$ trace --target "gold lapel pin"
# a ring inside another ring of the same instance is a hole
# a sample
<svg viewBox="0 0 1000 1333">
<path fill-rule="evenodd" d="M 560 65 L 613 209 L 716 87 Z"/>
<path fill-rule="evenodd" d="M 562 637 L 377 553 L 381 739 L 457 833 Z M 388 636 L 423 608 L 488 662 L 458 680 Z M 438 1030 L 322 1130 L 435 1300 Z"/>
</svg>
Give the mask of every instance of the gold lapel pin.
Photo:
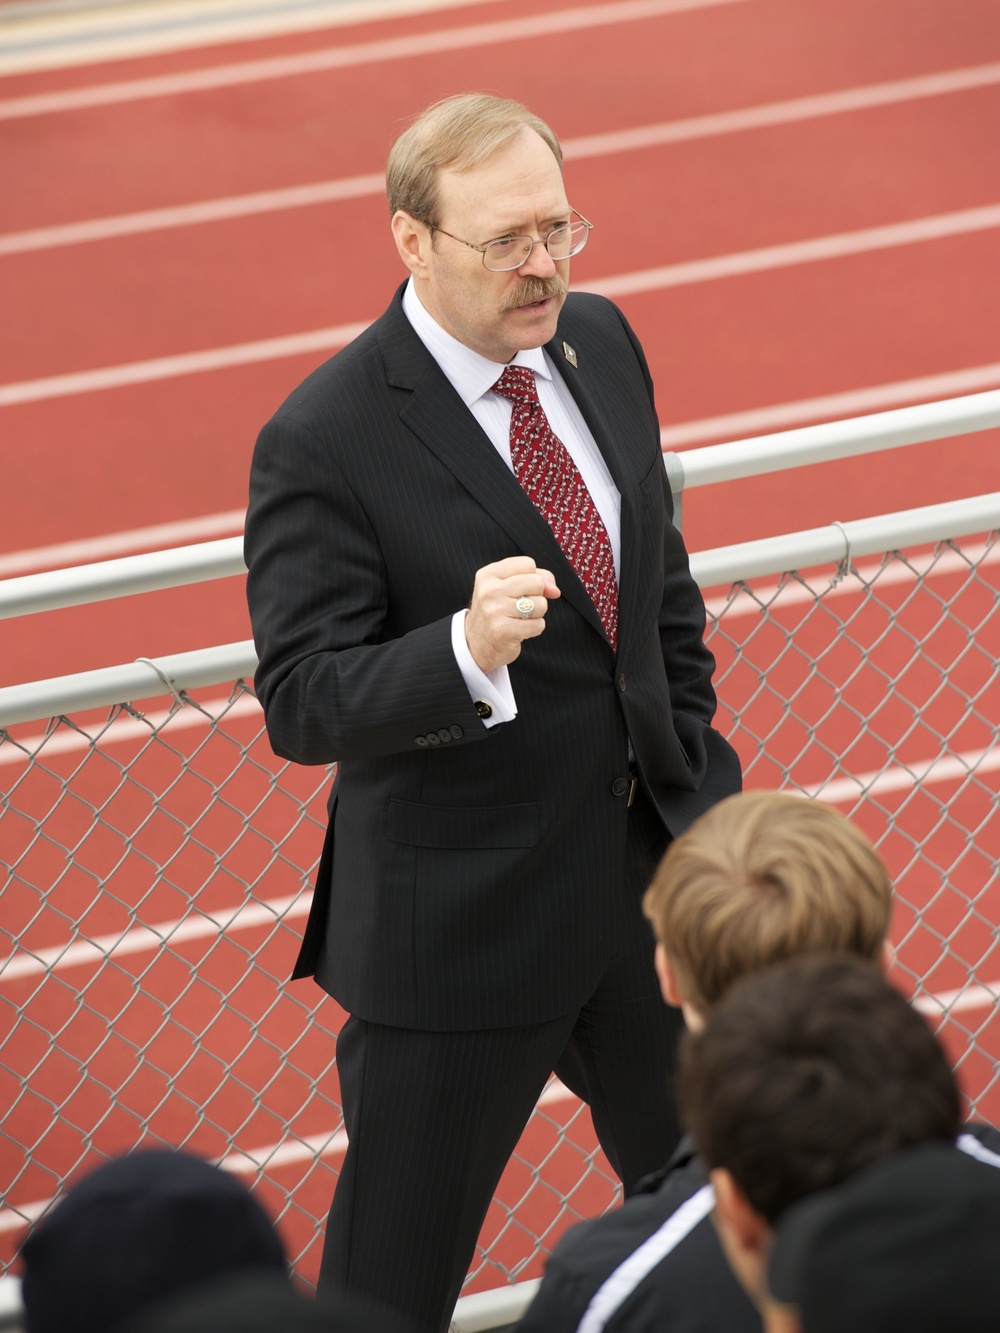
<svg viewBox="0 0 1000 1333">
<path fill-rule="evenodd" d="M 573 368 L 578 368 L 578 362 L 577 355 L 573 347 L 563 340 L 562 346 L 565 358 Z"/>
</svg>

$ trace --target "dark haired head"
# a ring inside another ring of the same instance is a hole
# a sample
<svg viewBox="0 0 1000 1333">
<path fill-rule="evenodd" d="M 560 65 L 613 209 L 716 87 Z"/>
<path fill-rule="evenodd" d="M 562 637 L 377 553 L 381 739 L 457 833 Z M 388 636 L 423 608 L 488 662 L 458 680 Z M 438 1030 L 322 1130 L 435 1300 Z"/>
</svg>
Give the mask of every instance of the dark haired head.
<svg viewBox="0 0 1000 1333">
<path fill-rule="evenodd" d="M 24 1269 L 22 1292 L 28 1333 L 109 1333 L 153 1301 L 227 1274 L 261 1270 L 286 1278 L 284 1249 L 265 1211 L 241 1182 L 206 1161 L 179 1151 L 144 1150 L 109 1161 L 77 1182 L 29 1237 L 22 1250 Z"/>
<path fill-rule="evenodd" d="M 736 984 L 714 1012 L 704 1033 L 688 1036 L 681 1054 L 680 1089 L 683 1113 L 709 1169 L 727 1169 L 755 1209 L 770 1222 L 799 1199 L 833 1185 L 896 1149 L 927 1142 L 954 1142 L 960 1119 L 959 1094 L 947 1060 L 925 1021 L 885 979 L 875 965 L 847 955 L 811 955 L 788 961 Z"/>
</svg>

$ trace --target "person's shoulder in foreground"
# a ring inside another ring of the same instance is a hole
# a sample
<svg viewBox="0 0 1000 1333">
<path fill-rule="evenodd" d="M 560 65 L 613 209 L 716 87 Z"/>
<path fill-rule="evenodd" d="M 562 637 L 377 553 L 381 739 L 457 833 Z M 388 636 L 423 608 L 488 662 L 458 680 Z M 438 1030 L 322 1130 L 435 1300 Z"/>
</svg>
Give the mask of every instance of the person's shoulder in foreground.
<svg viewBox="0 0 1000 1333">
<path fill-rule="evenodd" d="M 732 1269 L 761 1312 L 766 1333 L 867 1333 L 898 1329 L 910 1333 L 994 1333 L 1000 1322 L 1000 1158 L 987 1145 L 996 1138 L 978 1127 L 961 1128 L 959 1090 L 943 1049 L 924 1019 L 872 964 L 846 954 L 794 958 L 733 987 L 700 1034 L 689 1034 L 680 1054 L 681 1105 L 716 1192 L 715 1220 Z"/>
<path fill-rule="evenodd" d="M 803 1333 L 877 1333 L 894 1328 L 911 1333 L 995 1333 L 1000 1324 L 1000 1156 L 993 1165 L 951 1145 L 923 1144 L 890 1155 L 835 1188 L 814 1195 L 788 1210 L 778 1222 L 768 1270 L 768 1283 L 772 1299 L 795 1311 Z"/>
<path fill-rule="evenodd" d="M 574 1227 L 560 1241 L 547 1264 L 544 1281 L 518 1328 L 519 1333 L 597 1333 L 601 1330 L 669 1330 L 673 1333 L 760 1333 L 762 1321 L 725 1262 L 709 1217 L 714 1201 L 711 1186 L 689 1139 L 684 1139 L 667 1167 L 640 1183 L 635 1194 L 619 1209 Z"/>
<path fill-rule="evenodd" d="M 892 908 L 888 872 L 864 835 L 830 806 L 786 794 L 750 792 L 729 797 L 699 818 L 666 852 L 643 905 L 657 936 L 657 964 L 666 1000 L 683 1008 L 688 1025 L 697 1029 L 736 980 L 796 954 L 840 949 L 873 960 L 883 953 Z M 688 1140 L 683 1153 L 640 1194 L 615 1211 L 570 1230 L 553 1253 L 537 1295 L 520 1326 L 520 1333 L 612 1330 L 623 1333 L 760 1333 L 761 1318 L 730 1273 L 709 1215 L 713 1201 L 705 1173 Z"/>
<path fill-rule="evenodd" d="M 273 1274 L 243 1270 L 156 1303 L 121 1328 L 119 1333 L 417 1333 L 413 1325 L 381 1305 L 338 1292 L 309 1297 L 287 1280 Z"/>
</svg>

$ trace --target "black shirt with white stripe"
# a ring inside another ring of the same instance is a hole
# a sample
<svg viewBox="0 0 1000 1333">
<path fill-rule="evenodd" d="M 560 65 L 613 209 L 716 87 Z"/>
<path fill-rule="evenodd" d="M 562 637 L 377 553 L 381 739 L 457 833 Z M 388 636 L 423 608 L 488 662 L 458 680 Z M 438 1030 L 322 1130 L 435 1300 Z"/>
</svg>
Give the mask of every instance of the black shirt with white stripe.
<svg viewBox="0 0 1000 1333">
<path fill-rule="evenodd" d="M 762 1333 L 762 1320 L 730 1271 L 709 1215 L 715 1202 L 703 1167 L 689 1139 L 684 1139 L 666 1168 L 643 1181 L 621 1208 L 572 1228 L 560 1241 L 547 1264 L 545 1278 L 515 1333 Z M 974 1156 L 1000 1167 L 1000 1131 L 984 1125 L 964 1125 L 957 1145 Z"/>
</svg>

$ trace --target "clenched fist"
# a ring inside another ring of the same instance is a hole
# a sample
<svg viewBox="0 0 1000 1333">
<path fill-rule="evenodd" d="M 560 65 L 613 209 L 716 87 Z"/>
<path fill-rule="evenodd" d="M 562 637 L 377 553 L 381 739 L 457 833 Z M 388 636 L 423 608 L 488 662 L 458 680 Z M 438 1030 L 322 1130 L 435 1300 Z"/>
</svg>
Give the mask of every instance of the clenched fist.
<svg viewBox="0 0 1000 1333">
<path fill-rule="evenodd" d="M 482 671 L 488 673 L 515 660 L 525 640 L 539 636 L 545 629 L 545 616 L 549 602 L 562 595 L 550 571 L 538 568 L 530 557 L 516 556 L 482 567 L 477 573 L 465 627 L 466 639 L 473 658 Z"/>
</svg>

